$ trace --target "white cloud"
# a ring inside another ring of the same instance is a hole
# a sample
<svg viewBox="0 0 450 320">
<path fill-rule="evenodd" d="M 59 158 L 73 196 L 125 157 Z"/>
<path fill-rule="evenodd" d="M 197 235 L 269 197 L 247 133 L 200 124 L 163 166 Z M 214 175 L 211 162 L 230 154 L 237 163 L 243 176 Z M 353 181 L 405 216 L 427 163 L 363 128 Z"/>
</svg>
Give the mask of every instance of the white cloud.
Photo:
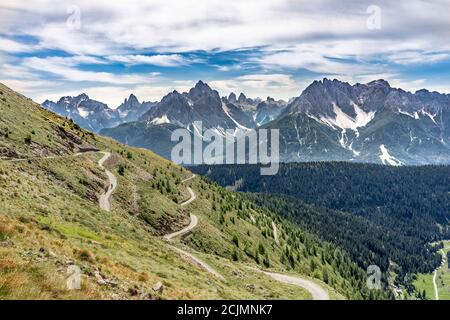
<svg viewBox="0 0 450 320">
<path fill-rule="evenodd" d="M 430 64 L 442 61 L 450 60 L 450 53 L 429 52 L 409 51 L 401 51 L 399 52 L 395 52 L 388 55 L 387 59 L 392 62 L 403 65 L 420 64 Z"/>
<path fill-rule="evenodd" d="M 112 61 L 119 62 L 129 65 L 147 64 L 166 67 L 173 67 L 190 64 L 192 62 L 188 59 L 184 58 L 181 54 L 175 54 L 163 55 L 157 54 L 159 55 L 153 55 L 149 56 L 145 55 L 117 55 L 109 56 L 108 59 Z"/>
<path fill-rule="evenodd" d="M 84 57 L 72 57 L 68 58 L 54 57 L 41 58 L 33 57 L 24 59 L 21 65 L 41 72 L 47 72 L 66 80 L 79 82 L 83 81 L 92 82 L 100 82 L 112 84 L 135 84 L 153 81 L 157 75 L 153 74 L 144 75 L 140 74 L 117 74 L 106 72 L 83 71 L 77 68 L 75 66 L 83 61 L 85 62 L 91 59 Z M 92 61 L 96 61 L 95 57 Z"/>
<path fill-rule="evenodd" d="M 358 80 L 379 74 L 389 75 L 392 82 L 411 87 L 430 84 L 429 79 L 411 79 L 386 65 L 391 62 L 400 67 L 407 65 L 436 63 L 450 59 L 450 37 L 449 1 L 396 1 L 380 0 L 376 3 L 381 9 L 381 30 L 369 30 L 366 26 L 368 6 L 373 4 L 372 0 L 349 0 L 344 4 L 329 0 L 282 0 L 278 1 L 264 0 L 231 1 L 215 0 L 148 0 L 112 1 L 73 0 L 69 3 L 80 8 L 80 29 L 70 28 L 66 22 L 70 15 L 66 1 L 34 0 L 32 6 L 26 0 L 2 0 L 0 4 L 0 26 L 4 37 L 0 38 L 0 52 L 12 56 L 17 53 L 51 49 L 63 51 L 73 56 L 68 58 L 46 57 L 34 57 L 13 63 L 2 57 L 1 73 L 9 74 L 2 77 L 12 80 L 31 78 L 26 73 L 47 72 L 63 82 L 98 82 L 104 83 L 104 101 L 117 87 L 136 88 L 141 85 L 155 82 L 156 74 L 119 74 L 100 67 L 94 71 L 80 68 L 80 64 L 103 64 L 115 61 L 126 65 L 147 64 L 166 67 L 174 67 L 193 63 L 184 53 L 195 50 L 212 51 L 236 50 L 252 47 L 264 48 L 261 54 L 239 63 L 256 63 L 261 68 L 259 77 L 253 75 L 210 82 L 222 90 L 245 91 L 252 95 L 272 95 L 286 98 L 299 93 L 304 83 L 282 73 L 291 74 L 298 69 L 304 69 L 342 79 Z M 214 65 L 216 70 L 225 74 L 230 71 L 243 72 L 238 62 L 234 65 Z M 38 42 L 32 45 L 12 40 L 16 36 L 31 36 Z M 165 87 L 165 93 L 175 81 L 166 78 L 166 83 L 159 82 L 158 87 Z M 157 52 L 148 57 L 141 52 Z M 268 73 L 274 78 L 268 80 Z"/>
<path fill-rule="evenodd" d="M 194 85 L 190 82 L 189 85 L 176 85 L 172 86 L 158 85 L 141 85 L 125 87 L 126 86 L 104 86 L 80 87 L 76 89 L 58 88 L 55 90 L 50 89 L 45 92 L 31 92 L 30 96 L 37 102 L 41 103 L 47 99 L 56 101 L 63 96 L 75 96 L 81 93 L 85 93 L 92 99 L 106 103 L 110 107 L 114 109 L 118 107 L 130 94 L 135 94 L 140 101 L 160 101 L 163 96 L 174 90 L 181 92 L 187 91 Z"/>
<path fill-rule="evenodd" d="M 295 81 L 290 75 L 282 74 L 255 74 L 251 75 L 247 75 L 225 80 L 220 80 L 212 81 L 208 83 L 211 87 L 219 91 L 222 96 L 226 96 L 233 91 L 238 94 L 243 91 L 247 96 L 257 98 L 255 97 L 265 98 L 269 96 L 279 99 L 283 99 L 287 100 L 294 96 L 298 96 L 303 88 L 308 84 L 308 81 Z"/>
<path fill-rule="evenodd" d="M 35 46 L 22 43 L 2 37 L 0 37 L 0 51 L 8 52 L 11 53 L 30 52 L 34 51 L 37 47 Z"/>
<path fill-rule="evenodd" d="M 56 48 L 77 54 L 89 54 L 108 55 L 133 49 L 154 48 L 158 50 L 176 52 L 196 50 L 210 50 L 218 48 L 222 50 L 254 46 L 277 45 L 288 47 L 300 43 L 327 42 L 331 39 L 352 40 L 362 39 L 371 40 L 375 45 L 386 39 L 391 39 L 400 48 L 406 43 L 411 48 L 426 50 L 450 50 L 450 45 L 441 39 L 448 39 L 450 34 L 450 21 L 444 13 L 450 11 L 450 3 L 446 1 L 426 1 L 415 0 L 404 2 L 381 0 L 376 4 L 381 8 L 382 25 L 380 30 L 370 30 L 365 26 L 369 15 L 365 11 L 374 1 L 347 1 L 344 8 L 340 3 L 328 0 L 319 0 L 312 2 L 304 0 L 294 1 L 249 0 L 245 1 L 202 0 L 194 1 L 162 0 L 115 2 L 108 1 L 74 0 L 69 4 L 79 6 L 81 14 L 81 27 L 78 31 L 67 27 L 66 21 L 71 16 L 67 12 L 67 3 L 48 0 L 35 0 L 32 7 L 27 0 L 3 0 L 0 8 L 8 17 L 5 28 L 10 33 L 18 32 L 38 37 L 43 47 Z M 377 51 L 382 52 L 385 48 L 379 45 Z"/>
</svg>

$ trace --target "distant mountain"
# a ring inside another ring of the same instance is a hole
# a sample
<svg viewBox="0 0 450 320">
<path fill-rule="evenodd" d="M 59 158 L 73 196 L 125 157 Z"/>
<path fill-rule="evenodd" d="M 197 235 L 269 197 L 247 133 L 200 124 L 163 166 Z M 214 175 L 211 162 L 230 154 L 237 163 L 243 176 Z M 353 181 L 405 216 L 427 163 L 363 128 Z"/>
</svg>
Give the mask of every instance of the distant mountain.
<svg viewBox="0 0 450 320">
<path fill-rule="evenodd" d="M 56 102 L 48 100 L 41 104 L 45 108 L 65 117 L 71 118 L 73 120 L 83 128 L 97 132 L 103 128 L 113 127 L 125 122 L 135 121 L 152 107 L 155 103 L 147 102 L 140 103 L 136 97 L 132 94 L 115 110 L 110 108 L 104 103 L 91 99 L 83 93 L 75 97 L 67 96 L 61 98 Z"/>
<path fill-rule="evenodd" d="M 83 127 L 96 131 L 106 128 L 102 133 L 134 146 L 146 147 L 166 157 L 172 144 L 169 133 L 178 128 L 187 128 L 193 134 L 199 134 L 200 128 L 194 127 L 194 122 L 202 121 L 204 129 L 215 129 L 218 134 L 225 136 L 231 134 L 235 136 L 254 128 L 280 129 L 280 161 L 285 162 L 326 161 L 343 161 L 368 162 L 392 165 L 413 164 L 450 163 L 450 95 L 427 91 L 423 89 L 413 93 L 391 87 L 386 80 L 378 80 L 367 83 L 351 85 L 345 82 L 326 79 L 314 81 L 297 97 L 286 102 L 269 97 L 265 100 L 248 98 L 241 92 L 237 98 L 235 93 L 221 98 L 218 93 L 201 80 L 187 92 L 182 93 L 175 91 L 168 94 L 158 103 L 139 102 L 133 94 L 115 110 L 110 109 L 103 103 L 89 99 L 85 94 L 75 97 L 63 97 L 56 103 L 45 101 L 44 106 L 64 116 L 71 117 Z"/>
<path fill-rule="evenodd" d="M 281 99 L 277 101 L 270 97 L 267 97 L 266 101 L 261 101 L 263 102 L 258 103 L 254 116 L 254 120 L 257 126 L 260 126 L 277 118 L 286 107 L 287 103 Z"/>
<path fill-rule="evenodd" d="M 117 116 L 117 112 L 111 109 L 104 103 L 91 99 L 84 93 L 74 97 L 68 96 L 62 97 L 57 103 L 47 100 L 41 105 L 44 107 L 62 116 L 70 118 L 82 127 L 93 131 L 97 131 L 104 127 L 114 126 L 118 124 Z"/>
<path fill-rule="evenodd" d="M 254 128 L 273 120 L 283 111 L 287 104 L 284 100 L 275 101 L 273 98 L 269 97 L 264 101 L 258 98 L 256 99 L 247 98 L 242 92 L 237 100 L 235 94 L 231 93 L 228 98 L 224 96 L 222 99 L 227 108 L 227 112 L 238 122 L 248 128 Z"/>
<path fill-rule="evenodd" d="M 315 81 L 303 91 L 301 95 L 292 101 L 277 119 L 265 125 L 264 129 L 280 129 L 280 146 L 281 160 L 285 162 L 341 160 L 348 161 L 372 162 L 392 165 L 409 164 L 450 163 L 450 95 L 422 90 L 412 93 L 393 88 L 383 79 L 364 84 L 351 85 L 342 81 L 325 79 L 321 81 Z"/>
<path fill-rule="evenodd" d="M 266 122 L 272 119 L 282 111 L 287 103 L 269 98 L 265 101 L 248 98 L 241 92 L 238 99 L 233 92 L 227 97 L 220 98 L 219 94 L 202 81 L 198 81 L 196 85 L 187 92 L 181 93 L 174 91 L 168 94 L 158 103 L 149 109 L 137 122 L 125 123 L 113 128 L 103 129 L 100 133 L 114 138 L 129 145 L 147 148 L 169 159 L 171 150 L 176 143 L 170 140 L 171 133 L 178 128 L 185 128 L 189 130 L 192 136 L 202 134 L 194 122 L 202 121 L 203 129 L 214 129 L 217 134 L 225 137 L 236 136 L 257 126 L 256 119 Z"/>
<path fill-rule="evenodd" d="M 151 150 L 157 154 L 167 159 L 170 159 L 172 148 L 179 142 L 171 142 L 171 136 L 172 132 L 180 127 L 176 125 L 168 123 L 154 124 L 144 121 L 137 121 L 135 122 L 124 123 L 112 128 L 105 128 L 100 131 L 100 135 L 108 136 L 127 145 L 144 148 Z"/>
<path fill-rule="evenodd" d="M 216 129 L 223 134 L 226 129 L 236 130 L 242 127 L 227 111 L 227 109 L 217 91 L 210 88 L 206 83 L 200 81 L 186 93 L 181 93 L 174 91 L 165 96 L 162 100 L 141 117 L 139 121 L 146 121 L 152 124 L 161 124 L 168 123 L 193 130 L 197 131 L 199 129 L 194 126 L 194 121 L 203 121 L 203 129 Z"/>
<path fill-rule="evenodd" d="M 144 102 L 140 103 L 135 95 L 131 94 L 128 99 L 125 99 L 123 103 L 116 109 L 121 123 L 128 122 L 136 121 L 144 114 L 149 111 L 149 109 L 156 105 L 156 102 Z"/>
</svg>

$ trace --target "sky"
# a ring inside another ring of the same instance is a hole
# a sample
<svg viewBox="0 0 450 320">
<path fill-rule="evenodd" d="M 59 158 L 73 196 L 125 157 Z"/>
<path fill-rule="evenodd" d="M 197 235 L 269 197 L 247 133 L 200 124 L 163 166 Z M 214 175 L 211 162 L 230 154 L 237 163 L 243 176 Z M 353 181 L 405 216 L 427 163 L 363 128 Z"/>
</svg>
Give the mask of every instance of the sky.
<svg viewBox="0 0 450 320">
<path fill-rule="evenodd" d="M 46 99 L 57 100 L 62 96 L 75 95 L 84 92 L 94 99 L 107 103 L 110 107 L 115 108 L 132 93 L 143 101 L 156 101 L 172 90 L 186 91 L 201 79 L 222 95 L 244 92 L 248 97 L 272 97 L 286 100 L 299 95 L 308 84 L 325 77 L 355 83 L 363 83 L 382 78 L 390 82 L 391 86 L 414 92 L 422 88 L 450 94 L 450 0 L 358 1 L 248 0 L 244 1 L 188 0 L 111 1 L 73 0 L 69 1 L 47 0 L 0 0 L 0 82 L 40 103 Z"/>
</svg>

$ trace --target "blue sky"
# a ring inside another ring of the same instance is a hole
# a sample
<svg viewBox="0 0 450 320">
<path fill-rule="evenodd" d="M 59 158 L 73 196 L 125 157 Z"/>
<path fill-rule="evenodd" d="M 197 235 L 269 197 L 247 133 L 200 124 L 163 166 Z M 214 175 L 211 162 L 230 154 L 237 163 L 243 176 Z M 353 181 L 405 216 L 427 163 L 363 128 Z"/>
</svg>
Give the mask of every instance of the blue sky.
<svg viewBox="0 0 450 320">
<path fill-rule="evenodd" d="M 69 2 L 50 0 L 23 1 L 2 0 L 0 4 L 0 81 L 39 102 L 48 98 L 55 100 L 64 95 L 73 95 L 83 92 L 116 108 L 124 98 L 133 92 L 142 100 L 158 100 L 171 90 L 187 91 L 199 78 L 207 82 L 222 95 L 242 92 L 251 97 L 271 97 L 287 99 L 298 95 L 311 81 L 325 77 L 335 78 L 352 83 L 384 78 L 393 86 L 412 91 L 422 88 L 450 93 L 450 1 L 439 0 L 431 1 L 412 0 L 404 1 L 312 1 L 292 0 L 270 1 L 266 0 L 228 1 L 205 0 L 195 1 L 152 0 L 148 1 L 100 1 L 74 0 Z"/>
</svg>

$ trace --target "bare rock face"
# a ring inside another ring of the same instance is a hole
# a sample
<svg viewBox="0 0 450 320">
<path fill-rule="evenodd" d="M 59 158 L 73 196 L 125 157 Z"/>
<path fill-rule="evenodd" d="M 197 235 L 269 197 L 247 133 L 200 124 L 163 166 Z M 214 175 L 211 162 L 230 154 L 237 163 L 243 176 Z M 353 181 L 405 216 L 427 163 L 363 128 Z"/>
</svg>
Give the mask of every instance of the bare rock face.
<svg viewBox="0 0 450 320">
<path fill-rule="evenodd" d="M 301 95 L 292 101 L 276 120 L 268 124 L 267 128 L 280 129 L 280 140 L 281 160 L 287 162 L 314 161 L 347 161 L 370 162 L 388 164 L 419 164 L 450 163 L 450 95 L 422 90 L 413 93 L 391 87 L 387 81 L 381 79 L 364 84 L 351 85 L 337 80 L 326 79 L 315 81 L 303 91 Z"/>
</svg>

